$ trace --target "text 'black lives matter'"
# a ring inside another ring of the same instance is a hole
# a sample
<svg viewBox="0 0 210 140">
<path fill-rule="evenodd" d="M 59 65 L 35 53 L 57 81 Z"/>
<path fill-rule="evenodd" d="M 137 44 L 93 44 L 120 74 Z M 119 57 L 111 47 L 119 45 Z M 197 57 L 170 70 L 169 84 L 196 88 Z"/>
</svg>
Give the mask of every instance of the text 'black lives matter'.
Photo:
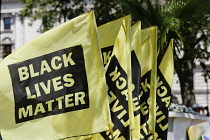
<svg viewBox="0 0 210 140">
<path fill-rule="evenodd" d="M 141 70 L 140 64 L 139 62 L 136 54 L 135 51 L 132 51 L 131 54 L 131 60 L 132 76 L 132 82 L 134 86 L 134 88 L 132 92 L 132 100 L 134 104 L 134 116 L 136 116 L 140 114 L 140 86 L 141 82 L 140 84 L 141 80 L 140 82 Z"/>
<path fill-rule="evenodd" d="M 123 139 L 129 139 L 130 137 L 129 121 L 128 108 L 128 88 L 127 77 L 128 77 L 126 73 L 120 65 L 115 55 L 114 54 L 111 58 L 106 74 L 106 80 L 108 87 L 108 91 L 110 108 L 111 118 L 114 126 L 113 127 L 113 134 L 114 138 Z M 107 140 L 111 140 L 112 138 L 110 133 L 104 132 L 100 134 Z"/>
<path fill-rule="evenodd" d="M 113 47 L 115 46 L 111 45 L 113 46 L 109 46 L 101 49 L 103 62 L 103 63 L 105 67 L 107 63 L 108 63 L 113 51 Z"/>
<path fill-rule="evenodd" d="M 149 117 L 149 113 L 150 97 L 150 88 L 151 74 L 151 70 L 150 70 L 147 72 L 141 77 L 140 92 L 140 98 L 139 96 L 140 100 L 140 132 L 142 136 L 141 140 L 145 140 L 149 139 L 149 138 L 151 135 L 151 133 L 149 133 L 149 127 L 148 123 Z"/>
<path fill-rule="evenodd" d="M 171 89 L 168 83 L 163 75 L 160 70 L 161 69 L 158 69 L 157 74 L 157 94 L 156 98 L 157 102 L 156 113 L 156 128 L 155 128 L 158 135 L 158 138 L 165 140 L 167 139 L 168 123 L 168 115 L 169 111 L 168 108 L 170 104 L 171 100 Z"/>
<path fill-rule="evenodd" d="M 56 51 L 51 53 L 14 64 L 8 66 L 11 76 L 14 95 L 15 107 L 15 115 L 16 123 L 19 123 L 35 119 L 58 114 L 89 108 L 89 98 L 87 78 L 86 74 L 84 58 L 82 45 L 72 47 Z"/>
</svg>

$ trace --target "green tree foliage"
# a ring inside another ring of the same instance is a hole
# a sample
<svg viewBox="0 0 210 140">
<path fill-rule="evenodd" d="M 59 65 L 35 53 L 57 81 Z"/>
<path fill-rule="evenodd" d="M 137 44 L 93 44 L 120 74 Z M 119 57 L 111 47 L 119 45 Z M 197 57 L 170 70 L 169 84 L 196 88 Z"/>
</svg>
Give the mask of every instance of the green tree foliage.
<svg viewBox="0 0 210 140">
<path fill-rule="evenodd" d="M 72 1 L 66 0 L 22 0 L 24 7 L 22 11 L 21 12 L 24 17 L 30 17 L 32 22 L 31 21 L 31 25 L 35 20 L 40 19 L 42 20 L 42 23 L 40 29 L 42 32 L 46 31 L 50 29 L 56 25 L 66 21 L 91 10 L 94 10 L 95 12 L 97 23 L 99 25 L 103 24 L 111 20 L 117 19 L 118 17 L 122 17 L 124 14 L 122 10 L 121 5 L 116 2 L 117 1 L 103 0 L 99 0 L 101 1 L 95 0 L 70 0 Z"/>
<path fill-rule="evenodd" d="M 159 30 L 158 37 L 158 47 L 160 51 L 160 56 L 158 60 L 160 62 L 161 59 L 170 40 L 173 38 L 175 39 L 174 50 L 174 56 L 175 70 L 177 73 L 179 78 L 181 90 L 182 100 L 184 105 L 191 106 L 195 101 L 195 96 L 193 90 L 193 70 L 195 67 L 195 62 L 196 60 L 200 61 L 205 73 L 205 77 L 209 76 L 208 73 L 209 72 L 203 60 L 208 60 L 210 55 L 206 47 L 209 45 L 210 33 L 210 0 L 175 0 L 167 2 L 162 6 L 159 2 L 161 1 L 154 1 L 146 0 L 141 3 L 137 0 L 119 0 L 125 8 L 129 10 L 133 16 L 133 19 L 142 21 L 143 26 L 148 27 L 148 26 L 157 25 Z M 205 43 L 201 46 L 200 44 L 201 42 Z"/>
</svg>

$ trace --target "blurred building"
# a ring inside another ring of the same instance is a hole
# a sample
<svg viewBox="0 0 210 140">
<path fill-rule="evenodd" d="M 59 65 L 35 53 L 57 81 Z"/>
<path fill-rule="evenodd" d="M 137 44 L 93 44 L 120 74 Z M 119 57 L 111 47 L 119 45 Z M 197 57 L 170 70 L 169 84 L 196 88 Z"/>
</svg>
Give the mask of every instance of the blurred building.
<svg viewBox="0 0 210 140">
<path fill-rule="evenodd" d="M 1 16 L 0 25 L 1 23 L 0 30 L 0 60 L 1 60 L 9 54 L 20 47 L 21 46 L 35 37 L 41 33 L 36 32 L 39 28 L 41 21 L 37 21 L 32 25 L 34 26 L 29 26 L 30 20 L 31 19 L 27 18 L 21 17 L 20 12 L 23 6 L 21 2 L 21 0 L 1 0 Z"/>
<path fill-rule="evenodd" d="M 194 88 L 195 97 L 197 104 L 198 104 L 204 107 L 208 106 L 209 110 L 210 108 L 210 79 L 205 82 L 205 80 L 203 76 L 201 75 L 203 74 L 202 71 L 203 71 L 201 67 L 197 64 L 195 69 L 194 70 Z M 172 94 L 177 98 L 179 104 L 183 104 L 182 103 L 181 93 L 179 80 L 177 74 L 175 74 L 173 80 L 172 90 Z"/>
</svg>

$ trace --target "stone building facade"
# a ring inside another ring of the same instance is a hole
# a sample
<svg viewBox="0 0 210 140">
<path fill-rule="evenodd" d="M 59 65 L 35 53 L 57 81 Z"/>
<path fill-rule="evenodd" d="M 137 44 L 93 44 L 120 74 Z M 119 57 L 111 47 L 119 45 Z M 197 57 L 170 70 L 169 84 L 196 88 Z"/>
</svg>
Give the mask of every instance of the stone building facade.
<svg viewBox="0 0 210 140">
<path fill-rule="evenodd" d="M 40 28 L 39 27 L 41 21 L 37 21 L 32 25 L 34 26 L 29 26 L 30 20 L 30 19 L 22 17 L 21 18 L 20 11 L 23 6 L 21 2 L 21 0 L 1 0 L 1 17 L 0 21 L 1 25 L 0 30 L 0 39 L 1 43 L 0 50 L 0 60 L 1 60 L 9 54 L 20 47 L 21 46 L 35 37 L 40 34 L 40 33 L 36 31 Z"/>
</svg>

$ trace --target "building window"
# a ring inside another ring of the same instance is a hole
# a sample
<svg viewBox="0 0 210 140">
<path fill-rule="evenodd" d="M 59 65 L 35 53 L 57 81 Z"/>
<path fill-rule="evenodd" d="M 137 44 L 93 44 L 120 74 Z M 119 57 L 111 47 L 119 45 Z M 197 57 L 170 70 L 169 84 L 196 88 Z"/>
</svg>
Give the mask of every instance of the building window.
<svg viewBox="0 0 210 140">
<path fill-rule="evenodd" d="M 3 58 L 4 58 L 10 54 L 11 54 L 11 47 L 13 47 L 9 44 L 10 45 L 5 45 L 1 46 L 3 47 L 1 51 L 2 51 L 2 54 Z"/>
<path fill-rule="evenodd" d="M 6 37 L 0 42 L 2 42 L 0 48 L 0 60 L 4 58 L 10 54 L 11 54 L 12 50 L 12 49 L 13 44 L 11 38 L 10 37 Z"/>
<path fill-rule="evenodd" d="M 6 17 L 5 19 L 4 17 L 4 29 L 6 30 L 10 30 L 11 28 L 11 18 L 10 17 Z"/>
</svg>

